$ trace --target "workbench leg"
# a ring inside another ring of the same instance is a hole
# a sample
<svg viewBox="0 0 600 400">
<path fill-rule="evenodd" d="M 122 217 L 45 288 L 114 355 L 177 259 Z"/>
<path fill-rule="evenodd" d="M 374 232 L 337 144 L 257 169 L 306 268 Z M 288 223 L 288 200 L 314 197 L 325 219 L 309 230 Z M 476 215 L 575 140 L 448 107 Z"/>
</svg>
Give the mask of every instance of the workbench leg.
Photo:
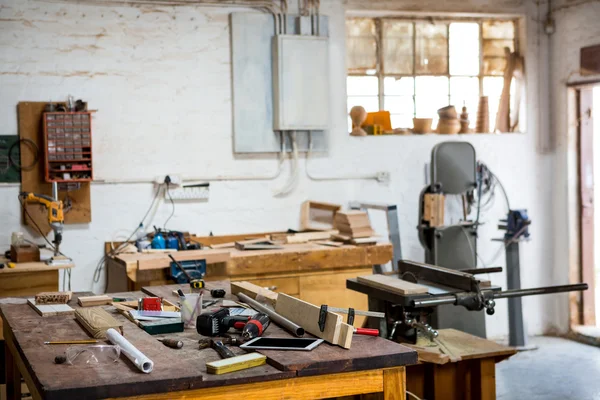
<svg viewBox="0 0 600 400">
<path fill-rule="evenodd" d="M 495 360 L 492 358 L 486 358 L 473 361 L 477 363 L 473 367 L 471 381 L 471 391 L 473 400 L 496 400 L 495 371 Z"/>
<path fill-rule="evenodd" d="M 406 400 L 406 371 L 405 367 L 397 367 L 399 368 L 388 369 L 384 370 L 383 377 L 383 386 L 384 400 Z"/>
<path fill-rule="evenodd" d="M 9 348 L 5 342 L 5 357 L 6 379 L 6 396 L 7 400 L 21 400 L 21 375 L 16 362 Z"/>
</svg>

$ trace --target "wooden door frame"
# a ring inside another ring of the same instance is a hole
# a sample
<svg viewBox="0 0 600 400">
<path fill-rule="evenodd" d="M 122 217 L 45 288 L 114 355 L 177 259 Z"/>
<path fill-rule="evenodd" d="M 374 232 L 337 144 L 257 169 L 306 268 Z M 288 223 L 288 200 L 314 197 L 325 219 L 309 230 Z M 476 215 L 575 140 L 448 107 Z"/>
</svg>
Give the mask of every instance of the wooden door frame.
<svg viewBox="0 0 600 400">
<path fill-rule="evenodd" d="M 594 229 L 590 232 L 584 228 L 584 219 L 590 218 L 589 214 L 584 213 L 584 194 L 585 190 L 583 180 L 582 171 L 584 163 L 590 158 L 593 163 L 593 136 L 583 138 L 583 129 L 592 129 L 590 135 L 593 135 L 593 126 L 584 124 L 590 122 L 592 102 L 590 91 L 596 82 L 585 82 L 585 83 L 569 85 L 574 101 L 569 109 L 574 110 L 575 120 L 576 149 L 577 167 L 577 208 L 576 212 L 577 220 L 577 239 L 574 245 L 577 263 L 571 263 L 570 277 L 571 282 L 587 282 L 590 288 L 583 292 L 571 292 L 570 297 L 570 318 L 571 326 L 582 325 L 596 325 L 595 316 L 594 255 L 589 256 L 589 252 L 584 253 L 583 248 L 590 245 L 593 250 L 594 234 Z M 591 218 L 593 219 L 594 212 L 593 183 L 591 197 L 585 200 L 588 207 L 592 206 Z M 582 153 L 582 147 L 584 141 L 589 145 L 588 152 Z M 581 102 L 589 103 L 587 113 L 581 111 L 586 105 Z M 592 180 L 593 178 L 593 164 L 592 165 Z"/>
</svg>

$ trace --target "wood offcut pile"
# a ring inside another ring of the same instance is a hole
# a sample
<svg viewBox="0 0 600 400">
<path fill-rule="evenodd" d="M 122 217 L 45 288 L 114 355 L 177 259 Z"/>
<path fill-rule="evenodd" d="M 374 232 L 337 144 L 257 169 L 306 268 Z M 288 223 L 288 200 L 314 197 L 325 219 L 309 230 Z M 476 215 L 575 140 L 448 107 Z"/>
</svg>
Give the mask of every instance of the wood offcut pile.
<svg viewBox="0 0 600 400">
<path fill-rule="evenodd" d="M 367 212 L 355 210 L 350 211 L 338 211 L 335 216 L 334 220 L 336 229 L 340 232 L 336 237 L 342 240 L 346 240 L 356 244 L 363 243 L 373 243 L 377 239 L 373 237 L 375 233 L 372 228 L 370 222 Z"/>
</svg>

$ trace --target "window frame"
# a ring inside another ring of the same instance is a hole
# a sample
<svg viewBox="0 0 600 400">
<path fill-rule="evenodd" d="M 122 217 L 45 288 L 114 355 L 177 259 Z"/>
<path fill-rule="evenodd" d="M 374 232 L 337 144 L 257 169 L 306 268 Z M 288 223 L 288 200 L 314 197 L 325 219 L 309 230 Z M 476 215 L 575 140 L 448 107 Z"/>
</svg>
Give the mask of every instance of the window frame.
<svg viewBox="0 0 600 400">
<path fill-rule="evenodd" d="M 452 89 L 451 82 L 451 77 L 478 78 L 479 88 L 479 96 L 484 96 L 484 78 L 489 77 L 499 78 L 504 75 L 493 75 L 484 73 L 484 52 L 483 23 L 488 21 L 499 22 L 512 22 L 514 29 L 513 47 L 515 52 L 520 53 L 520 28 L 521 18 L 515 15 L 505 16 L 458 17 L 460 16 L 436 17 L 413 16 L 407 15 L 379 16 L 371 16 L 349 15 L 345 19 L 370 19 L 374 21 L 375 28 L 376 58 L 375 74 L 359 73 L 351 73 L 347 70 L 347 77 L 376 77 L 378 81 L 378 99 L 379 111 L 385 110 L 385 87 L 384 82 L 385 78 L 413 78 L 413 92 L 412 96 L 413 110 L 413 117 L 417 117 L 417 76 L 446 77 L 448 80 L 448 104 L 451 104 Z M 447 69 L 446 74 L 416 73 L 417 58 L 416 53 L 416 22 L 444 22 L 446 26 L 447 60 Z M 384 73 L 383 36 L 383 30 L 382 26 L 384 20 L 393 20 L 403 22 L 410 22 L 412 26 L 412 53 L 413 63 L 412 74 L 402 74 Z M 451 75 L 450 70 L 450 24 L 462 22 L 478 23 L 479 29 L 479 73 L 475 75 Z M 346 97 L 357 97 L 355 94 Z"/>
</svg>

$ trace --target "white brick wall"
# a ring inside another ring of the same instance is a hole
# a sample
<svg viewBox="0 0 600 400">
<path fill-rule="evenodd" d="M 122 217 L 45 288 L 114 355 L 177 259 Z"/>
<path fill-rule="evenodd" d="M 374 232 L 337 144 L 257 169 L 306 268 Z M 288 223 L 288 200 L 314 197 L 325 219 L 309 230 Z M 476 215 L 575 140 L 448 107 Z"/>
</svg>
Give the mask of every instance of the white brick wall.
<svg viewBox="0 0 600 400">
<path fill-rule="evenodd" d="M 38 1 L 0 0 L 0 117 L 3 135 L 17 133 L 15 106 L 20 101 L 63 100 L 69 93 L 89 101 L 91 107 L 100 111 L 95 115 L 94 164 L 99 178 L 145 178 L 176 171 L 188 175 L 263 175 L 275 169 L 275 158 L 232 156 L 230 63 L 227 10 L 210 8 L 135 8 L 88 6 L 68 6 Z M 423 260 L 423 253 L 416 232 L 418 197 L 424 183 L 423 166 L 429 159 L 432 146 L 444 140 L 468 140 L 476 147 L 478 158 L 488 163 L 504 183 L 514 208 L 528 208 L 533 221 L 531 242 L 522 246 L 523 287 L 552 284 L 553 253 L 552 182 L 553 156 L 537 154 L 539 88 L 536 79 L 528 80 L 528 133 L 520 135 L 472 135 L 450 138 L 435 136 L 351 138 L 346 134 L 344 7 L 341 0 L 322 1 L 322 12 L 331 16 L 331 153 L 311 161 L 312 173 L 334 174 L 361 171 L 391 171 L 392 177 L 389 187 L 367 181 L 314 182 L 305 178 L 303 160 L 299 186 L 288 198 L 273 198 L 272 191 L 285 183 L 289 163 L 279 180 L 262 182 L 213 182 L 209 203 L 180 203 L 169 226 L 202 234 L 286 229 L 298 227 L 299 204 L 306 199 L 343 203 L 355 199 L 399 204 L 403 251 L 406 258 Z M 102 285 L 92 285 L 91 277 L 106 240 L 123 238 L 136 226 L 151 200 L 153 187 L 148 184 L 93 185 L 91 224 L 65 227 L 63 252 L 74 258 L 73 285 L 75 290 L 101 290 Z M 465 12 L 473 6 L 480 12 L 523 12 L 534 16 L 534 5 L 517 0 L 460 2 L 429 2 L 435 10 Z M 554 313 L 557 297 L 530 297 L 524 300 L 530 333 L 540 333 L 565 317 Z M 1 247 L 9 244 L 10 232 L 21 229 L 16 187 L 0 187 Z M 499 193 L 494 209 L 484 217 L 487 224 L 482 228 L 478 247 L 484 261 L 495 254 L 498 244 L 489 240 L 500 235 L 495 226 L 505 211 Z M 547 65 L 536 61 L 537 42 L 534 24 L 527 19 L 527 72 L 533 77 Z M 507 334 L 506 301 L 499 301 L 496 316 L 487 319 L 490 336 Z M 171 212 L 170 204 L 162 203 L 152 223 L 160 226 Z M 495 284 L 504 285 L 504 273 L 491 276 Z M 502 256 L 497 265 L 505 264 Z"/>
</svg>

